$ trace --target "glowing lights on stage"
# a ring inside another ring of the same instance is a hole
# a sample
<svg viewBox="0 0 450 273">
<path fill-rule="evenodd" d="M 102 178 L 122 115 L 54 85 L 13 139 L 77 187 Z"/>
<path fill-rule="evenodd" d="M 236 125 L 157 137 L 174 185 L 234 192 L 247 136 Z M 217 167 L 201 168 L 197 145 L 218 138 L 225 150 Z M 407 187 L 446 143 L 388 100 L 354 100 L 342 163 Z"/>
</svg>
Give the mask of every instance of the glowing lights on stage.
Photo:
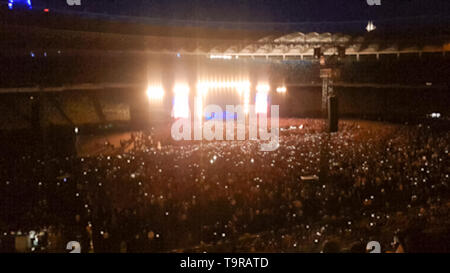
<svg viewBox="0 0 450 273">
<path fill-rule="evenodd" d="M 250 99 L 250 87 L 251 85 L 249 81 L 205 81 L 203 82 L 198 82 L 197 87 L 197 91 L 196 102 L 198 107 L 199 105 L 201 110 L 198 110 L 196 114 L 198 117 L 203 116 L 203 100 L 211 90 L 216 89 L 235 89 L 239 94 L 243 101 L 244 107 L 244 111 L 247 115 L 249 111 Z"/>
<path fill-rule="evenodd" d="M 281 93 L 282 94 L 287 92 L 287 88 L 284 86 L 280 87 L 279 86 L 276 90 L 277 93 Z"/>
<path fill-rule="evenodd" d="M 186 84 L 176 84 L 174 87 L 174 91 L 175 95 L 184 94 L 188 95 L 190 90 L 189 86 Z"/>
<path fill-rule="evenodd" d="M 263 114 L 267 113 L 268 105 L 268 94 L 270 90 L 270 86 L 267 84 L 258 84 L 256 88 L 257 93 L 256 94 L 255 105 L 255 109 L 256 113 L 260 113 Z"/>
<path fill-rule="evenodd" d="M 147 95 L 151 103 L 152 102 L 158 102 L 162 101 L 163 98 L 165 93 L 163 87 L 161 86 L 149 86 L 146 92 Z"/>
<path fill-rule="evenodd" d="M 232 56 L 228 55 L 210 55 L 210 59 L 218 59 L 231 60 L 232 58 Z"/>
<path fill-rule="evenodd" d="M 267 84 L 258 84 L 256 88 L 257 92 L 266 93 L 268 93 L 270 90 L 270 86 Z"/>
<path fill-rule="evenodd" d="M 260 113 L 263 114 L 267 113 L 268 103 L 268 97 L 267 93 L 259 92 L 256 95 L 255 105 L 255 109 L 256 113 Z"/>
<path fill-rule="evenodd" d="M 204 112 L 203 105 L 203 96 L 198 94 L 197 95 L 195 98 L 195 106 L 196 116 L 198 119 L 202 119 L 203 117 Z"/>
<path fill-rule="evenodd" d="M 205 116 L 205 105 L 206 99 L 211 92 L 217 92 L 222 91 L 231 92 L 237 92 L 240 99 L 240 103 L 243 107 L 244 114 L 248 115 L 250 111 L 250 106 L 253 101 L 251 98 L 252 94 L 253 94 L 250 81 L 246 80 L 229 80 L 231 81 L 221 80 L 215 81 L 199 81 L 196 86 L 196 90 L 193 96 L 190 95 L 190 89 L 188 83 L 179 83 L 174 86 L 173 91 L 174 96 L 173 103 L 172 118 L 189 118 L 191 113 L 191 103 L 193 103 L 194 111 L 193 113 L 196 119 L 203 119 Z M 255 87 L 256 94 L 254 102 L 255 104 L 255 113 L 260 114 L 267 114 L 269 109 L 269 95 L 271 91 L 271 86 L 267 83 L 262 82 Z M 147 95 L 151 102 L 163 100 L 164 92 L 163 87 L 155 86 L 148 86 Z M 277 92 L 283 94 L 287 92 L 286 87 L 282 86 L 276 89 Z"/>
<path fill-rule="evenodd" d="M 190 113 L 189 104 L 189 92 L 190 90 L 188 85 L 186 84 L 176 84 L 173 89 L 174 93 L 173 113 L 173 117 L 176 118 L 189 118 L 189 111 Z"/>
<path fill-rule="evenodd" d="M 244 107 L 244 113 L 247 114 L 249 113 L 250 103 L 250 88 L 247 88 L 243 90 Z"/>
<path fill-rule="evenodd" d="M 238 90 L 242 90 L 246 88 L 250 88 L 250 82 L 246 81 L 211 81 L 209 82 L 199 82 L 197 85 L 198 88 L 214 89 L 233 88 L 237 89 Z"/>
</svg>

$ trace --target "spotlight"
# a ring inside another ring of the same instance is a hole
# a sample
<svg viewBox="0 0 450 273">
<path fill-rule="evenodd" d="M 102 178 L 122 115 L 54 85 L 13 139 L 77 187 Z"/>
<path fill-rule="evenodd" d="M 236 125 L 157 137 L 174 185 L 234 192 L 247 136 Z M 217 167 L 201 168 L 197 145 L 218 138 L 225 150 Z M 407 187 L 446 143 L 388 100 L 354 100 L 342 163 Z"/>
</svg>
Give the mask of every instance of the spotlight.
<svg viewBox="0 0 450 273">
<path fill-rule="evenodd" d="M 146 92 L 148 97 L 151 102 L 157 101 L 161 101 L 163 98 L 165 93 L 163 88 L 160 86 L 149 86 Z"/>
<path fill-rule="evenodd" d="M 189 86 L 186 84 L 176 84 L 174 87 L 174 94 L 173 113 L 173 117 L 176 118 L 188 118 L 189 116 Z"/>
<path fill-rule="evenodd" d="M 284 86 L 280 87 L 279 86 L 276 90 L 277 93 L 286 93 L 287 92 L 287 88 Z"/>
<path fill-rule="evenodd" d="M 258 84 L 256 88 L 257 92 L 259 92 L 268 93 L 270 90 L 270 86 L 267 84 Z"/>
<path fill-rule="evenodd" d="M 174 91 L 175 95 L 179 95 L 184 94 L 188 95 L 190 90 L 189 86 L 185 84 L 176 84 L 174 88 Z"/>
<path fill-rule="evenodd" d="M 260 113 L 264 114 L 267 113 L 268 103 L 268 93 L 270 90 L 270 86 L 267 84 L 258 84 L 256 88 L 257 92 L 255 102 L 255 109 L 256 113 Z"/>
<path fill-rule="evenodd" d="M 251 85 L 249 81 L 207 81 L 203 82 L 197 82 L 197 96 L 201 97 L 207 95 L 210 89 L 235 89 L 243 100 L 244 106 L 244 111 L 246 114 L 249 112 L 250 98 L 250 85 Z"/>
</svg>

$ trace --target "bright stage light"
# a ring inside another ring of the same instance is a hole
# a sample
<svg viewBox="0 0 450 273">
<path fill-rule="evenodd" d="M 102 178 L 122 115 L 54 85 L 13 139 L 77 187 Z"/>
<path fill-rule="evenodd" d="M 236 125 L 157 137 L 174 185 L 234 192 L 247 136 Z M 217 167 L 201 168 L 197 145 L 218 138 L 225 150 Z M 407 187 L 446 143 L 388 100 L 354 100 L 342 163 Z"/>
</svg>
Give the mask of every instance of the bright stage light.
<svg viewBox="0 0 450 273">
<path fill-rule="evenodd" d="M 279 87 L 276 89 L 277 93 L 286 93 L 287 90 L 286 87 L 282 86 L 283 87 Z"/>
<path fill-rule="evenodd" d="M 250 97 L 250 89 L 248 88 L 246 88 L 242 91 L 244 91 L 243 98 L 244 96 L 244 113 L 247 114 L 249 113 Z"/>
<path fill-rule="evenodd" d="M 188 95 L 190 90 L 189 86 L 186 84 L 176 84 L 174 87 L 174 93 L 177 95 L 181 94 L 185 94 Z"/>
<path fill-rule="evenodd" d="M 267 113 L 268 101 L 268 93 L 264 92 L 257 92 L 256 96 L 255 105 L 255 109 L 256 113 L 260 113 L 264 114 Z"/>
<path fill-rule="evenodd" d="M 250 83 L 248 82 L 242 82 L 238 87 L 238 92 L 243 93 L 244 101 L 244 113 L 247 115 L 249 113 L 250 103 Z"/>
<path fill-rule="evenodd" d="M 211 81 L 207 82 L 199 82 L 196 86 L 200 89 L 213 89 L 232 88 L 241 89 L 250 87 L 250 83 L 247 81 Z"/>
<path fill-rule="evenodd" d="M 150 102 L 154 102 L 161 101 L 163 98 L 165 93 L 163 88 L 160 86 L 149 86 L 146 92 Z"/>
<path fill-rule="evenodd" d="M 249 81 L 207 81 L 203 82 L 198 82 L 197 87 L 197 96 L 201 97 L 205 97 L 208 93 L 210 89 L 235 89 L 242 98 L 244 106 L 244 111 L 247 115 L 249 111 L 250 97 L 250 85 L 251 85 Z M 203 111 L 200 112 L 203 114 Z"/>
<path fill-rule="evenodd" d="M 203 100 L 207 95 L 209 89 L 207 83 L 203 82 L 199 82 L 197 85 L 197 93 L 195 99 L 196 114 L 197 118 L 202 119 L 203 117 Z"/>
<path fill-rule="evenodd" d="M 259 84 L 256 88 L 257 92 L 255 102 L 255 109 L 256 113 L 260 113 L 263 114 L 267 113 L 268 103 L 268 94 L 270 90 L 270 86 L 266 84 Z"/>
<path fill-rule="evenodd" d="M 210 59 L 221 59 L 228 60 L 232 59 L 232 56 L 226 55 L 210 55 Z"/>
<path fill-rule="evenodd" d="M 258 84 L 256 88 L 257 92 L 261 92 L 268 93 L 270 90 L 270 86 L 267 84 Z"/>
<path fill-rule="evenodd" d="M 174 94 L 173 113 L 173 117 L 176 118 L 188 118 L 190 109 L 189 108 L 189 86 L 185 84 L 176 84 L 174 88 Z"/>
<path fill-rule="evenodd" d="M 197 118 L 202 119 L 203 117 L 203 97 L 201 95 L 197 95 L 195 98 L 195 103 L 196 103 L 195 107 Z"/>
</svg>

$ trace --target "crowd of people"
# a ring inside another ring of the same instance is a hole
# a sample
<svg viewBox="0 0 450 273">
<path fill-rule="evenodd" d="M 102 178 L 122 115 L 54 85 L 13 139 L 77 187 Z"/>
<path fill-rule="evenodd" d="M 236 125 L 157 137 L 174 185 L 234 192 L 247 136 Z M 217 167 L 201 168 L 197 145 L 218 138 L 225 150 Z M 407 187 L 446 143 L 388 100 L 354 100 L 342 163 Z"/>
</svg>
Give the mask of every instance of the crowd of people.
<svg viewBox="0 0 450 273">
<path fill-rule="evenodd" d="M 155 128 L 133 133 L 131 140 L 121 143 L 121 147 L 90 156 L 63 155 L 56 157 L 31 152 L 16 158 L 0 158 L 0 251 L 12 251 L 6 246 L 7 239 L 21 234 L 28 235 L 31 230 L 43 235 L 34 250 L 45 252 L 64 252 L 69 241 L 80 242 L 82 252 L 232 252 L 365 252 L 368 241 L 379 241 L 383 252 L 395 251 L 397 246 L 392 243 L 395 235 L 405 252 L 426 251 L 449 252 L 450 204 L 449 173 L 449 132 L 426 124 L 404 125 L 347 120 L 339 122 L 339 133 L 325 134 L 323 119 L 285 119 L 280 122 L 280 146 L 276 151 L 267 152 L 260 151 L 258 141 L 173 141 L 170 137 L 170 127 L 164 128 L 168 133 L 165 137 Z"/>
</svg>

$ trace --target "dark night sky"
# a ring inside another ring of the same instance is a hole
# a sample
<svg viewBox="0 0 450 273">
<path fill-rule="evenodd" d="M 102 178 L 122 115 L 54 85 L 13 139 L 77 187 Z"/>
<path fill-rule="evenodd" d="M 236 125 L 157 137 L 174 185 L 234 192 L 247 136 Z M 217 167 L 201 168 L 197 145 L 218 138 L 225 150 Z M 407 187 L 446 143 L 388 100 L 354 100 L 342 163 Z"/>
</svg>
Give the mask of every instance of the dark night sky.
<svg viewBox="0 0 450 273">
<path fill-rule="evenodd" d="M 34 0 L 32 5 L 42 7 L 46 6 L 54 9 L 77 10 L 115 15 L 121 15 L 151 17 L 170 19 L 209 21 L 278 22 L 314 22 L 333 21 L 376 20 L 390 18 L 423 16 L 450 15 L 450 0 L 381 0 L 381 6 L 369 6 L 366 0 L 81 0 L 82 7 L 70 7 L 66 4 L 66 0 Z"/>
</svg>

